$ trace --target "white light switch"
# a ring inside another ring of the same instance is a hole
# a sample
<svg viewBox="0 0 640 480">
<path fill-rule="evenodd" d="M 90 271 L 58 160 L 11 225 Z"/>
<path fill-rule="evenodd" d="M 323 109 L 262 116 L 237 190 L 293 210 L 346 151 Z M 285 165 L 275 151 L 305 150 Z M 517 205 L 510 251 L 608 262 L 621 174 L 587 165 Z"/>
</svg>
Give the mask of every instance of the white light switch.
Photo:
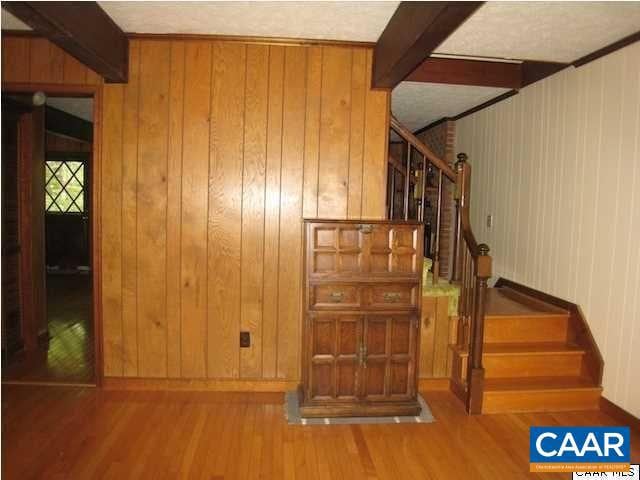
<svg viewBox="0 0 640 480">
<path fill-rule="evenodd" d="M 487 228 L 491 229 L 493 225 L 493 216 L 492 214 L 488 214 L 486 220 L 486 224 Z"/>
</svg>

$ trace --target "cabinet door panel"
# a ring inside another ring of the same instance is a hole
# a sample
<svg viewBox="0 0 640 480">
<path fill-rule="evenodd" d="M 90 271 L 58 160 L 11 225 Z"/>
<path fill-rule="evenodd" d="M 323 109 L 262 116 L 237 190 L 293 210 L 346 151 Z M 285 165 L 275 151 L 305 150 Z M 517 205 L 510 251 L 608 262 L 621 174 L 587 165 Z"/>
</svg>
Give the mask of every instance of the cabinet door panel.
<svg viewBox="0 0 640 480">
<path fill-rule="evenodd" d="M 380 314 L 373 314 L 365 317 L 364 324 L 364 339 L 365 344 L 364 375 L 365 380 L 362 387 L 362 397 L 369 401 L 383 400 L 406 399 L 412 398 L 415 393 L 413 378 L 415 373 L 416 335 L 416 323 L 412 315 Z"/>
<path fill-rule="evenodd" d="M 364 374 L 365 380 L 363 388 L 364 392 L 363 396 L 369 401 L 384 400 L 387 393 L 386 384 L 387 362 L 385 358 L 372 358 L 368 357 L 364 369 Z"/>
<path fill-rule="evenodd" d="M 308 257 L 310 261 L 308 265 L 309 274 L 313 276 L 346 276 L 358 274 L 364 272 L 364 264 L 363 260 L 364 254 L 363 244 L 364 238 L 358 224 L 342 224 L 320 223 L 318 224 L 309 224 L 307 232 L 308 240 Z"/>
<path fill-rule="evenodd" d="M 351 315 L 343 313 L 319 313 L 310 315 L 308 328 L 310 335 L 309 341 L 310 351 L 307 394 L 310 400 L 335 401 L 355 398 L 359 388 L 359 349 L 362 339 L 362 318 L 357 315 Z"/>
<path fill-rule="evenodd" d="M 370 241 L 369 260 L 371 273 L 384 274 L 411 275 L 421 275 L 422 244 L 423 240 L 420 234 L 420 228 L 415 225 L 381 225 L 375 225 L 370 235 Z"/>
</svg>

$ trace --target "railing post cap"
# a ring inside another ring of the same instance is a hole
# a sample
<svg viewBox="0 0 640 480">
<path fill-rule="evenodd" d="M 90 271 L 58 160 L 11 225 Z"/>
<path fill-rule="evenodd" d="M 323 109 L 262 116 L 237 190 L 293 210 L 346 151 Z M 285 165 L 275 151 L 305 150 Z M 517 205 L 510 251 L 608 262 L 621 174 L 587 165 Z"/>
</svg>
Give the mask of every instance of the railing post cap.
<svg viewBox="0 0 640 480">
<path fill-rule="evenodd" d="M 481 255 L 485 256 L 489 253 L 490 249 L 488 245 L 484 243 L 478 245 L 479 250 L 481 254 Z"/>
</svg>

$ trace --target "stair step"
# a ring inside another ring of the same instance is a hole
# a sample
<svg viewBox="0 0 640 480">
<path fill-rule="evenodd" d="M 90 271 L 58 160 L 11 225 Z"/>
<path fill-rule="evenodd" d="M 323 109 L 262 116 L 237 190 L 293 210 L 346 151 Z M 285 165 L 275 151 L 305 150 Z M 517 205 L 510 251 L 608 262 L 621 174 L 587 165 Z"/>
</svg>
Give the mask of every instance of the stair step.
<svg viewBox="0 0 640 480">
<path fill-rule="evenodd" d="M 554 377 L 500 378 L 487 378 L 484 383 L 483 408 L 483 413 L 502 413 L 595 410 L 599 409 L 599 399 L 603 388 L 593 385 L 591 379 L 578 376 L 561 377 L 555 376 Z"/>
<path fill-rule="evenodd" d="M 554 343 L 509 343 L 505 344 L 485 344 L 483 352 L 483 366 L 485 370 L 485 378 L 498 378 L 559 376 L 564 377 L 580 375 L 584 351 L 578 347 L 564 344 Z M 466 377 L 466 360 L 468 356 L 468 349 L 453 349 L 461 357 L 462 365 L 462 378 Z"/>
<path fill-rule="evenodd" d="M 564 343 L 567 338 L 569 323 L 569 313 L 529 313 L 527 314 L 511 315 L 493 314 L 485 316 L 484 343 Z"/>
<path fill-rule="evenodd" d="M 499 356 L 514 356 L 521 355 L 525 356 L 536 355 L 559 354 L 570 355 L 583 354 L 584 350 L 579 346 L 556 342 L 517 342 L 513 343 L 492 343 L 484 344 L 483 349 L 484 355 Z M 463 355 L 468 355 L 468 351 L 467 347 L 453 347 Z"/>
</svg>

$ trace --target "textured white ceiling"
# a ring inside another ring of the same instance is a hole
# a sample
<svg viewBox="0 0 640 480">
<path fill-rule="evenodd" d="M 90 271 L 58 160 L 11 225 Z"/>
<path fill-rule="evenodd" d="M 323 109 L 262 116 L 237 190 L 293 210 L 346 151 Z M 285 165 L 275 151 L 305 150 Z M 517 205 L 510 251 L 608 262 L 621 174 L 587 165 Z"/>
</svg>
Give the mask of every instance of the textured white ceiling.
<svg viewBox="0 0 640 480">
<path fill-rule="evenodd" d="M 392 91 L 392 111 L 398 120 L 409 128 L 414 131 L 442 118 L 456 115 L 485 102 L 500 95 L 509 90 L 502 88 L 468 86 L 410 82 L 402 82 Z"/>
<path fill-rule="evenodd" d="M 579 58 L 640 30 L 640 1 L 624 2 L 487 2 L 446 40 L 436 49 L 437 53 L 519 59 L 571 62 Z"/>
<path fill-rule="evenodd" d="M 2 8 L 0 14 L 1 18 L 1 28 L 4 30 L 30 30 L 30 27 L 25 24 L 3 8 Z"/>
<path fill-rule="evenodd" d="M 124 31 L 139 33 L 176 33 L 282 37 L 376 42 L 400 2 L 396 1 L 334 2 L 311 1 L 307 2 L 252 2 L 244 1 L 220 2 L 142 2 L 138 1 L 118 2 L 97 2 Z"/>
<path fill-rule="evenodd" d="M 71 97 L 48 97 L 46 103 L 46 104 L 59 110 L 63 111 L 72 115 L 93 123 L 93 98 Z"/>
</svg>

